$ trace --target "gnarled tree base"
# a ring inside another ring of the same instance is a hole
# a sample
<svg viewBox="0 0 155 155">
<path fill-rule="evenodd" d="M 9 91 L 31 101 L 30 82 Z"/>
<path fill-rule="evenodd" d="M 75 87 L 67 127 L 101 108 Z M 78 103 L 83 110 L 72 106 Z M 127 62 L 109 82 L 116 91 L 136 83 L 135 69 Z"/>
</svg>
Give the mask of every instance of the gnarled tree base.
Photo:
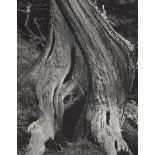
<svg viewBox="0 0 155 155">
<path fill-rule="evenodd" d="M 45 149 L 44 143 L 50 138 L 53 139 L 57 133 L 63 135 L 63 113 L 73 106 L 80 103 L 79 101 L 83 98 L 81 105 L 81 111 L 80 116 L 75 126 L 73 136 L 75 139 L 80 136 L 86 137 L 89 139 L 102 146 L 108 155 L 115 155 L 121 151 L 128 152 L 128 147 L 121 135 L 118 109 L 123 107 L 130 86 L 133 80 L 135 67 L 134 68 L 133 49 L 130 43 L 114 31 L 108 22 L 105 15 L 100 14 L 89 0 L 56 0 L 50 0 L 50 32 L 44 54 L 38 58 L 38 60 L 30 72 L 30 75 L 33 79 L 36 85 L 37 93 L 42 114 L 39 120 L 30 125 L 29 130 L 32 134 L 30 142 L 30 148 L 29 155 L 38 155 L 43 153 Z"/>
</svg>

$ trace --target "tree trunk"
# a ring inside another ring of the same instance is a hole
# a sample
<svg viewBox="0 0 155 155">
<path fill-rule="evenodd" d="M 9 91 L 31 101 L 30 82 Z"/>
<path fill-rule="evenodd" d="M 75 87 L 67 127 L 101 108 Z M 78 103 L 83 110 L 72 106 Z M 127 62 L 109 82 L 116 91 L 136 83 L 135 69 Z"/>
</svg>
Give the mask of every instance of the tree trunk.
<svg viewBox="0 0 155 155">
<path fill-rule="evenodd" d="M 73 134 L 73 138 L 85 137 L 102 146 L 108 155 L 115 155 L 121 151 L 128 152 L 128 147 L 121 135 L 119 110 L 122 110 L 126 101 L 126 98 L 133 81 L 135 69 L 133 53 L 133 48 L 130 43 L 113 30 L 113 29 L 109 24 L 106 16 L 100 13 L 95 6 L 93 6 L 89 0 L 50 0 L 50 22 L 48 39 L 44 53 L 40 56 L 29 72 L 28 76 L 34 80 L 36 87 L 40 108 L 42 112 L 40 119 L 30 125 L 28 130 L 31 132 L 31 137 L 28 155 L 37 155 L 42 154 L 45 150 L 44 144 L 49 138 L 54 139 L 56 134 L 63 134 L 62 130 L 65 125 L 65 121 L 63 122 L 64 113 L 68 113 L 68 109 L 70 109 L 75 105 L 80 104 L 80 108 L 75 111 L 80 111 L 78 117 L 74 123 Z"/>
</svg>

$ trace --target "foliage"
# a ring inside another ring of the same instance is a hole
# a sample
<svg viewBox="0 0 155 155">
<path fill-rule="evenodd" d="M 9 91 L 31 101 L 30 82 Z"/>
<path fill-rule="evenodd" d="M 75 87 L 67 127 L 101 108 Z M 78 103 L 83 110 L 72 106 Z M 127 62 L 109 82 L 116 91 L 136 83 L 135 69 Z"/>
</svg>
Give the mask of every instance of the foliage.
<svg viewBox="0 0 155 155">
<path fill-rule="evenodd" d="M 25 82 L 27 83 L 21 83 L 18 79 L 17 88 L 17 121 L 18 119 L 17 126 L 17 135 L 18 141 L 17 145 L 18 147 L 18 151 L 23 152 L 25 149 L 27 144 L 28 144 L 30 136 L 27 130 L 29 124 L 38 119 L 39 113 L 39 109 L 37 96 L 36 96 L 34 84 L 30 81 Z M 18 60 L 17 66 L 18 70 L 18 76 L 20 75 L 28 69 L 39 54 L 39 51 L 37 47 L 38 42 L 36 41 L 35 40 L 35 44 L 32 44 L 30 40 L 32 39 L 27 39 L 30 41 L 26 41 L 26 37 L 25 37 L 23 36 L 25 35 L 18 31 L 18 48 L 17 46 L 18 52 L 17 54 Z"/>
</svg>

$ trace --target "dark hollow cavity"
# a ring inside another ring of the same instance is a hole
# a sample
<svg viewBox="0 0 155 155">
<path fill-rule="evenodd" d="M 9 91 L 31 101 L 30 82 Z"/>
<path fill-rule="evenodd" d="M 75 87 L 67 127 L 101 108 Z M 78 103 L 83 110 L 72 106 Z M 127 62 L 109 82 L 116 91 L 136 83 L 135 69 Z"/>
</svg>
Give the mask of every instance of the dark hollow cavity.
<svg viewBox="0 0 155 155">
<path fill-rule="evenodd" d="M 110 112 L 107 112 L 106 115 L 106 124 L 109 125 L 110 125 Z"/>
</svg>

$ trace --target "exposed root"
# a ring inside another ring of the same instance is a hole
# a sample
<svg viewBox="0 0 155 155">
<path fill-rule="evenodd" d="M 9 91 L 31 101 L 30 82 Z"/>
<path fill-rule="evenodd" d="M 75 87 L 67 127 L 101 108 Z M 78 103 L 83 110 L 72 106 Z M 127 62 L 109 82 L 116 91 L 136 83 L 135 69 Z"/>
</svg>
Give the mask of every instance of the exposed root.
<svg viewBox="0 0 155 155">
<path fill-rule="evenodd" d="M 31 133 L 31 137 L 30 142 L 28 147 L 28 151 L 26 155 L 41 155 L 45 150 L 45 145 L 44 145 L 45 143 L 49 138 L 54 139 L 54 134 L 55 134 L 53 130 L 52 132 L 52 129 L 46 119 L 46 122 L 44 119 L 40 119 L 34 122 L 29 126 L 28 131 L 29 132 Z"/>
</svg>

